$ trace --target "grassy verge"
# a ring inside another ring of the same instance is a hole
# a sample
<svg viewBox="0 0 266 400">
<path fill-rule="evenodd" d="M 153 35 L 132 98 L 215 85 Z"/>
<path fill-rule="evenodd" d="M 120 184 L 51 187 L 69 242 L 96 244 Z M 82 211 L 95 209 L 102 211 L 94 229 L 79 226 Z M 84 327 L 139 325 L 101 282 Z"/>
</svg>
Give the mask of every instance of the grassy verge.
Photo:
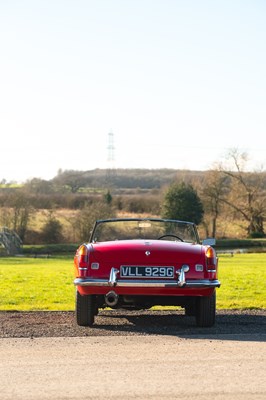
<svg viewBox="0 0 266 400">
<path fill-rule="evenodd" d="M 16 310 L 20 311 L 43 310 L 74 310 L 74 296 L 75 290 L 73 284 L 73 256 L 69 257 L 60 257 L 44 259 L 36 258 L 0 258 L 0 283 L 1 287 L 0 306 L 0 310 Z M 219 278 L 222 283 L 221 288 L 217 290 L 217 307 L 221 309 L 239 308 L 262 308 L 266 309 L 266 253 L 257 253 L 255 254 L 237 254 L 232 257 L 229 255 L 221 255 L 219 261 Z"/>
<path fill-rule="evenodd" d="M 251 253 L 249 254 L 235 254 L 232 258 L 230 255 L 226 256 L 220 256 L 219 261 L 219 278 L 223 285 L 217 291 L 217 307 L 226 309 L 235 308 L 266 308 L 266 253 Z"/>
</svg>

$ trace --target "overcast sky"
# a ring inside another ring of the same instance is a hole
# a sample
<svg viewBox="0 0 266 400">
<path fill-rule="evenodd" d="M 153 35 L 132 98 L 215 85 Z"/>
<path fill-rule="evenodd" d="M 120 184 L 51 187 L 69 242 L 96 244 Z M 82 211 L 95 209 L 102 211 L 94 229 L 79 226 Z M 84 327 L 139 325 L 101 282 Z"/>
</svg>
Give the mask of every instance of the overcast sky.
<svg viewBox="0 0 266 400">
<path fill-rule="evenodd" d="M 113 166 L 120 168 L 166 168 L 206 170 L 223 157 L 232 147 L 247 152 L 251 158 L 250 168 L 257 168 L 266 162 L 266 0 L 260 0 L 44 0 L 0 0 L 0 179 L 23 181 L 35 177 L 50 179 L 61 169 L 87 170 L 110 167 L 108 157 L 113 149 Z"/>
</svg>

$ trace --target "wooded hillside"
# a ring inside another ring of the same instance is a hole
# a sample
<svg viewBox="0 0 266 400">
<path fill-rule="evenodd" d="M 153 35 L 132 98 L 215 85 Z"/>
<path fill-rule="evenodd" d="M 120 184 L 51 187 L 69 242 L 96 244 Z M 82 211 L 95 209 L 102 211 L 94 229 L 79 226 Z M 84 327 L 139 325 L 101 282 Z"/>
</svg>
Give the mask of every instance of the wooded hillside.
<svg viewBox="0 0 266 400">
<path fill-rule="evenodd" d="M 74 171 L 68 170 L 59 172 L 57 176 L 52 181 L 52 183 L 61 186 L 69 187 L 72 192 L 78 191 L 81 187 L 90 188 L 104 188 L 111 187 L 115 189 L 157 189 L 169 184 L 175 180 L 181 180 L 185 181 L 198 180 L 202 179 L 205 173 L 201 171 L 177 170 L 173 169 L 103 169 L 97 169 L 89 171 Z"/>
<path fill-rule="evenodd" d="M 218 238 L 225 238 L 264 237 L 264 226 L 266 207 L 266 172 L 246 172 L 240 168 L 237 161 L 235 171 L 224 169 L 205 171 L 199 171 L 164 169 L 118 169 L 114 170 L 98 169 L 87 171 L 75 171 L 71 170 L 61 171 L 51 180 L 45 180 L 37 178 L 32 179 L 21 185 L 13 185 L 3 182 L 0 186 L 0 226 L 14 230 L 22 239 L 26 243 L 43 243 L 74 242 L 88 237 L 92 221 L 98 218 L 112 217 L 135 214 L 149 216 L 161 216 L 164 205 L 165 195 L 170 186 L 175 183 L 182 183 L 192 186 L 198 195 L 204 211 L 204 217 L 199 227 L 204 236 L 214 236 Z"/>
</svg>

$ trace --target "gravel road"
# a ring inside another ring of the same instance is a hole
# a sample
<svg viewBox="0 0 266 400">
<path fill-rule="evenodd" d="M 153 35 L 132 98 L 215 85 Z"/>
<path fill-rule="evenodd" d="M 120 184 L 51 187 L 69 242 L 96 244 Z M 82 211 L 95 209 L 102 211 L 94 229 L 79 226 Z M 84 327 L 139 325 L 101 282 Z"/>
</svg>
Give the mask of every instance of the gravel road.
<svg viewBox="0 0 266 400">
<path fill-rule="evenodd" d="M 93 328 L 76 327 L 74 312 L 0 312 L 0 400 L 38 400 L 117 399 L 160 399 L 235 400 L 266 399 L 266 345 L 266 310 L 236 311 L 218 311 L 216 325 L 211 328 L 196 328 L 194 318 L 187 317 L 180 311 L 153 311 L 137 312 L 115 311 L 101 311 Z"/>
<path fill-rule="evenodd" d="M 190 335 L 206 335 L 206 337 L 219 334 L 230 335 L 246 334 L 259 335 L 266 332 L 266 310 L 218 310 L 217 317 L 215 326 L 211 328 L 196 328 L 194 317 L 185 317 L 183 310 L 171 311 L 134 311 L 112 310 L 110 311 L 101 311 L 95 320 L 94 328 L 80 327 L 76 325 L 74 312 L 0 312 L 0 338 L 22 337 L 26 338 L 41 337 L 60 337 L 109 336 L 156 335 L 164 336 L 165 335 L 173 335 L 183 337 L 190 337 Z"/>
</svg>

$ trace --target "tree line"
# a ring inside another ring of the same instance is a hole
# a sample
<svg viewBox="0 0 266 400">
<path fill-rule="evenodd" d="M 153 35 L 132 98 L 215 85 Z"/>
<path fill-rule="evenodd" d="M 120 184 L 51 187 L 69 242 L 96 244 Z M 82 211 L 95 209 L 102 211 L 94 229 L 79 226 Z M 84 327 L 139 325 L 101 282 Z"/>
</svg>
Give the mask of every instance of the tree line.
<svg viewBox="0 0 266 400">
<path fill-rule="evenodd" d="M 56 177 L 48 181 L 36 178 L 30 180 L 19 187 L 14 187 L 2 181 L 0 188 L 0 227 L 5 226 L 15 231 L 25 243 L 33 240 L 45 243 L 53 243 L 72 240 L 82 241 L 87 240 L 94 221 L 99 218 L 115 217 L 119 214 L 129 214 L 133 213 L 192 221 L 201 226 L 207 236 L 216 237 L 219 220 L 230 215 L 233 224 L 236 220 L 242 222 L 246 229 L 246 237 L 265 237 L 264 228 L 266 205 L 266 174 L 263 170 L 251 172 L 246 172 L 247 155 L 233 148 L 228 155 L 227 164 L 220 162 L 208 171 L 156 170 L 123 170 L 59 171 Z M 55 215 L 55 210 L 68 209 L 75 210 L 73 220 L 69 221 L 71 234 L 64 235 L 62 224 Z M 29 226 L 36 212 L 41 209 L 47 210 L 46 219 L 38 232 L 32 232 Z"/>
</svg>

